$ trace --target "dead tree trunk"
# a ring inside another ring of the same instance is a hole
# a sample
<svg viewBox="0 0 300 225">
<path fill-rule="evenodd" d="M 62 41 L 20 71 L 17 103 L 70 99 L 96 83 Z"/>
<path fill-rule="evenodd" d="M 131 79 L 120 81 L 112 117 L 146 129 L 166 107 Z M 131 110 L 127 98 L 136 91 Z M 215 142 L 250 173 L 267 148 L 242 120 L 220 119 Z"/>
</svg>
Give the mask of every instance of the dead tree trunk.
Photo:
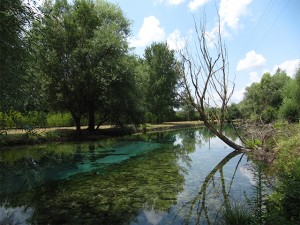
<svg viewBox="0 0 300 225">
<path fill-rule="evenodd" d="M 219 20 L 219 26 L 214 30 L 215 34 L 211 35 L 206 31 L 205 20 L 200 23 L 199 29 L 195 21 L 195 29 L 197 36 L 196 50 L 194 47 L 191 51 L 187 46 L 184 50 L 180 52 L 181 60 L 178 66 L 178 71 L 181 75 L 182 81 L 182 90 L 188 97 L 183 98 L 197 110 L 206 127 L 229 146 L 238 151 L 248 151 L 245 147 L 237 144 L 232 141 L 222 133 L 223 127 L 225 120 L 225 116 L 228 103 L 234 91 L 234 83 L 229 81 L 228 72 L 228 58 L 226 46 L 222 42 L 220 22 Z M 218 108 L 219 112 L 218 118 L 212 117 L 209 114 L 209 110 Z M 216 119 L 218 123 L 214 123 Z"/>
</svg>

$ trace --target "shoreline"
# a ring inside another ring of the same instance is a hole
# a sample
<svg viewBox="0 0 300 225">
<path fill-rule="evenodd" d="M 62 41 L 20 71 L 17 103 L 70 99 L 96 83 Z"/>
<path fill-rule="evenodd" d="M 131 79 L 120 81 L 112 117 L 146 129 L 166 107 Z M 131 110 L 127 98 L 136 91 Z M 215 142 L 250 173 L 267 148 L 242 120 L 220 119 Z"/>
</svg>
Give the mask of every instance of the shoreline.
<svg viewBox="0 0 300 225">
<path fill-rule="evenodd" d="M 75 127 L 62 127 L 40 128 L 33 129 L 26 132 L 24 129 L 14 129 L 6 130 L 5 133 L 0 134 L 0 149 L 6 147 L 10 147 L 26 145 L 32 145 L 55 142 L 88 141 L 93 141 L 100 140 L 105 138 L 118 137 L 128 135 L 136 135 L 144 133 L 150 133 L 171 130 L 182 129 L 186 128 L 199 127 L 203 125 L 203 122 L 199 121 L 183 121 L 181 122 L 165 122 L 161 124 L 147 124 L 145 130 L 141 124 L 138 128 L 132 127 L 117 128 L 109 125 L 100 126 L 100 129 L 92 131 L 87 130 L 84 126 L 80 131 L 76 131 Z"/>
</svg>

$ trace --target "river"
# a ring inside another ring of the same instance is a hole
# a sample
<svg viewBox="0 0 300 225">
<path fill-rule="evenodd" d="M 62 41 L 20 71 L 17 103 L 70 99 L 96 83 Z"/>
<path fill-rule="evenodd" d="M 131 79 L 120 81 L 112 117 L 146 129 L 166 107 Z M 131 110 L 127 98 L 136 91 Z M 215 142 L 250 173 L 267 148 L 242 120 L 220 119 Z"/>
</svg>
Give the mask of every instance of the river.
<svg viewBox="0 0 300 225">
<path fill-rule="evenodd" d="M 245 195 L 249 198 L 253 195 L 255 182 L 255 165 L 243 154 L 237 152 L 230 148 L 204 128 L 171 131 L 118 138 L 110 138 L 95 142 L 61 143 L 42 144 L 33 146 L 8 147 L 0 150 L 0 224 L 19 224 L 23 225 L 36 224 L 51 224 L 90 225 L 105 224 L 109 225 L 128 224 L 133 225 L 198 224 L 218 224 L 226 202 L 245 202 Z M 235 143 L 239 141 L 232 130 L 226 129 L 226 133 Z"/>
</svg>

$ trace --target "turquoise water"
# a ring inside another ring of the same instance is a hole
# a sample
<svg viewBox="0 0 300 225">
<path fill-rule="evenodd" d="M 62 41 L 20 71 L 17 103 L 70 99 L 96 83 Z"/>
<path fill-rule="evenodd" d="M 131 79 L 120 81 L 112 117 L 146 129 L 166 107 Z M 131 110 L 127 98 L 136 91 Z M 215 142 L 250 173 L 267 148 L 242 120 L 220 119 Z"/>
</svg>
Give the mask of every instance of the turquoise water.
<svg viewBox="0 0 300 225">
<path fill-rule="evenodd" d="M 217 224 L 224 205 L 227 201 L 245 201 L 245 195 L 250 196 L 253 192 L 253 164 L 248 160 L 246 155 L 240 154 L 228 147 L 204 128 L 166 132 L 122 138 L 108 139 L 97 142 L 63 143 L 1 149 L 0 154 L 0 224 L 110 224 L 129 224 L 133 225 L 142 224 Z M 228 129 L 227 134 L 235 141 L 239 141 Z"/>
</svg>

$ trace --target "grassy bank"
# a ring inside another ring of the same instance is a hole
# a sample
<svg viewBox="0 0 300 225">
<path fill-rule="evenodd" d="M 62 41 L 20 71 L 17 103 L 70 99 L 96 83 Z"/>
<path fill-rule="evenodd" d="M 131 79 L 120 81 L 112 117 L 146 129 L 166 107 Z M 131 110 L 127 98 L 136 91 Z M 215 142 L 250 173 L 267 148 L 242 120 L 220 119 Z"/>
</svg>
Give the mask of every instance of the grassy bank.
<svg viewBox="0 0 300 225">
<path fill-rule="evenodd" d="M 256 184 L 254 185 L 255 191 L 255 197 L 249 200 L 243 205 L 237 205 L 233 201 L 233 207 L 228 207 L 223 211 L 224 224 L 228 225 L 237 224 L 242 225 L 242 224 L 287 225 L 300 225 L 300 136 L 300 124 L 287 124 L 279 123 L 274 125 L 275 131 L 265 142 L 264 148 L 260 148 L 251 152 L 249 156 L 252 160 L 256 162 L 257 168 L 254 179 Z"/>
<path fill-rule="evenodd" d="M 177 129 L 189 127 L 197 127 L 203 124 L 199 121 L 186 121 L 182 122 L 166 122 L 162 124 L 145 124 L 138 127 L 131 126 L 122 128 L 118 128 L 113 126 L 106 125 L 99 127 L 101 128 L 92 132 L 87 130 L 86 127 L 82 127 L 82 130 L 79 132 L 75 130 L 75 127 L 62 127 L 42 128 L 30 129 L 32 128 L 24 129 L 15 129 L 3 130 L 0 135 L 0 146 L 8 146 L 28 144 L 34 144 L 47 142 L 62 141 L 73 141 L 78 140 L 82 141 L 89 140 L 96 140 L 107 137 L 142 133 L 149 132 L 153 132 L 167 130 Z"/>
<path fill-rule="evenodd" d="M 292 225 L 300 224 L 300 124 L 296 124 L 292 125 L 282 125 L 278 127 L 278 131 L 276 138 L 277 143 L 275 148 L 273 150 L 276 157 L 272 163 L 268 171 L 271 175 L 276 176 L 277 180 L 274 191 L 268 198 L 268 213 L 267 217 L 269 224 L 279 225 L 283 224 Z"/>
</svg>

